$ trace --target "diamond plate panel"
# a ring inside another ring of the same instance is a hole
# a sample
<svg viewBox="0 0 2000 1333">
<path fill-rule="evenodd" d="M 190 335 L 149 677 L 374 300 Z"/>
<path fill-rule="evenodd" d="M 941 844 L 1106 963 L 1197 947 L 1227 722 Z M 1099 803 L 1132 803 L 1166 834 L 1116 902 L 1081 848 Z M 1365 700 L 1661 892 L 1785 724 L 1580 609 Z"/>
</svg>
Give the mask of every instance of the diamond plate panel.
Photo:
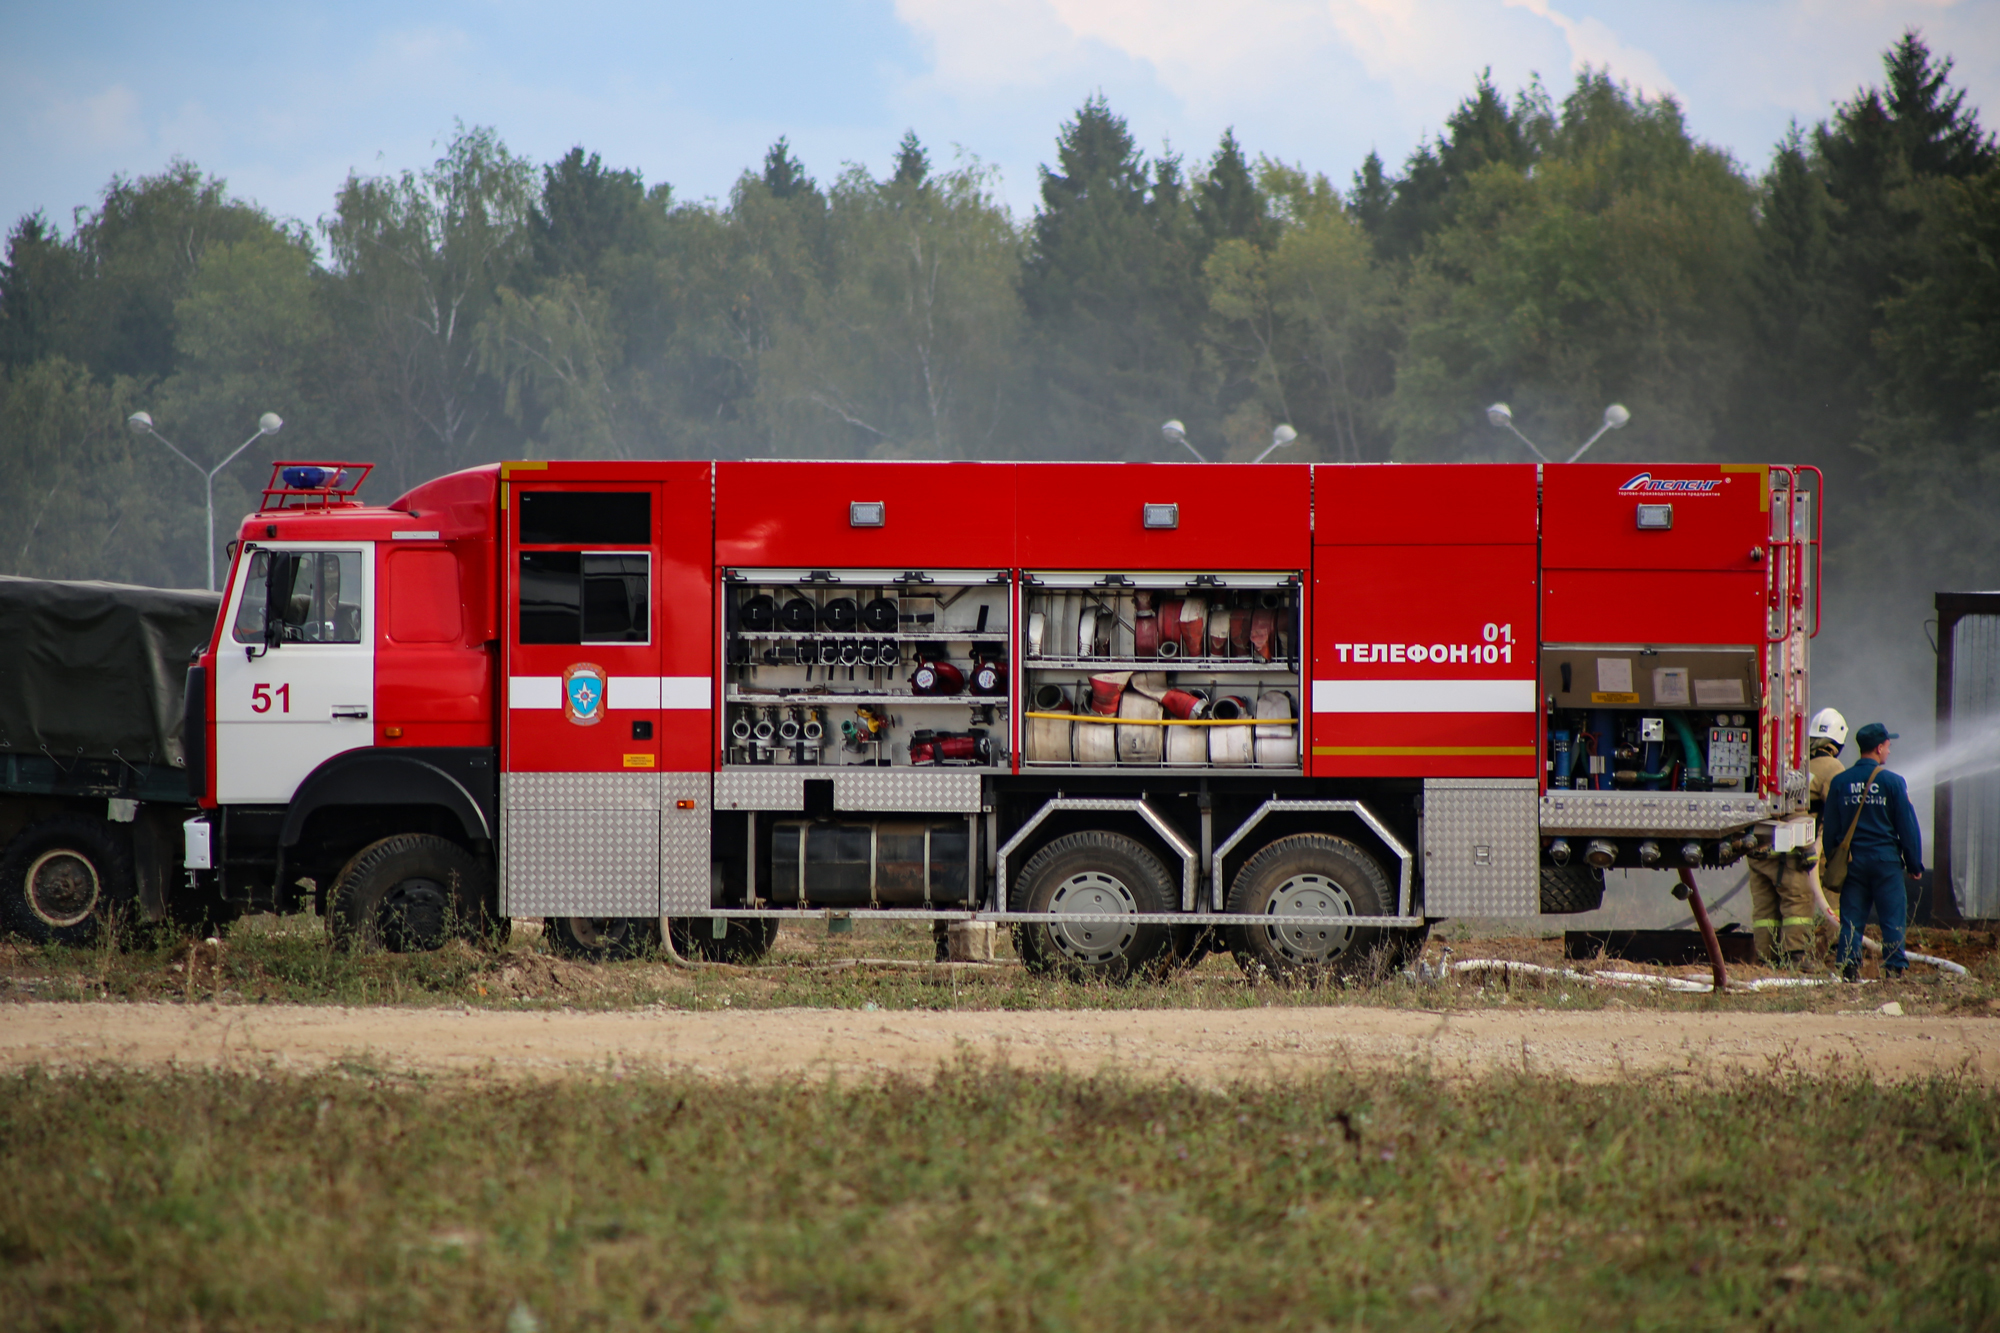
<svg viewBox="0 0 2000 1333">
<path fill-rule="evenodd" d="M 761 768 L 754 770 L 735 770 L 718 773 L 714 780 L 715 806 L 720 809 L 797 811 L 804 808 L 804 782 L 809 773 L 798 769 Z"/>
<path fill-rule="evenodd" d="M 1582 833 L 1592 832 L 1713 834 L 1743 829 L 1776 813 L 1772 803 L 1754 795 L 1711 793 L 1642 792 L 1570 792 L 1547 794 L 1540 799 L 1539 828 L 1549 832 Z"/>
<path fill-rule="evenodd" d="M 711 776 L 707 773 L 666 773 L 661 775 L 661 848 L 660 911 L 665 916 L 707 910 L 711 896 Z M 687 799 L 695 803 L 692 809 L 681 809 L 677 803 Z"/>
<path fill-rule="evenodd" d="M 658 811 L 629 809 L 547 810 L 511 809 L 506 825 L 509 915 L 520 916 L 652 917 L 658 915 L 661 895 L 659 869 L 660 833 Z"/>
<path fill-rule="evenodd" d="M 502 802 L 517 809 L 574 810 L 621 808 L 653 810 L 658 808 L 660 774 L 654 771 L 567 773 L 501 773 Z"/>
<path fill-rule="evenodd" d="M 982 808 L 982 784 L 980 775 L 974 772 L 917 770 L 873 769 L 835 772 L 835 809 L 851 811 L 978 813 Z"/>
<path fill-rule="evenodd" d="M 1539 914 L 1539 845 L 1536 811 L 1538 783 L 1535 779 L 1426 779 L 1423 830 L 1424 912 L 1426 916 L 1531 916 Z"/>
</svg>

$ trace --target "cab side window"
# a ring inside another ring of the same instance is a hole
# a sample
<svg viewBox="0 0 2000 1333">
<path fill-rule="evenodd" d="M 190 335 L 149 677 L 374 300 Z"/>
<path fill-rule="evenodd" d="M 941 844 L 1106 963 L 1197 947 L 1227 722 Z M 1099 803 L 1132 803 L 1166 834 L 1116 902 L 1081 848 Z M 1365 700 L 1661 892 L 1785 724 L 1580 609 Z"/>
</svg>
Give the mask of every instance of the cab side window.
<svg viewBox="0 0 2000 1333">
<path fill-rule="evenodd" d="M 265 643 L 268 616 L 274 611 L 277 617 L 277 642 L 288 644 L 324 643 L 355 644 L 362 642 L 362 564 L 360 551 L 300 551 L 256 551 L 243 581 L 244 591 L 231 635 L 237 643 Z"/>
</svg>

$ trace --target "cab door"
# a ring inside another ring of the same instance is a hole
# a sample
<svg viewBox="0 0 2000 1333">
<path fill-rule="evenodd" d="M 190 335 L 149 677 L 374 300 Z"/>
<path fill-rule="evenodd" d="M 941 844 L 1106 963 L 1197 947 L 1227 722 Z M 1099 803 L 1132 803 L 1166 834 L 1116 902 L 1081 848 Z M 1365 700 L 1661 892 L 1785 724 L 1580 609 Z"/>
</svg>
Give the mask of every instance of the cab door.
<svg viewBox="0 0 2000 1333">
<path fill-rule="evenodd" d="M 510 915 L 649 917 L 659 914 L 661 681 L 660 572 L 661 488 L 652 482 L 512 482 L 504 551 L 505 752 L 502 768 L 505 908 Z"/>
<path fill-rule="evenodd" d="M 339 753 L 373 744 L 374 674 L 374 545 L 366 542 L 291 543 L 267 542 L 240 556 L 226 620 L 229 627 L 215 656 L 216 794 L 221 804 L 286 804 L 313 769 Z"/>
</svg>

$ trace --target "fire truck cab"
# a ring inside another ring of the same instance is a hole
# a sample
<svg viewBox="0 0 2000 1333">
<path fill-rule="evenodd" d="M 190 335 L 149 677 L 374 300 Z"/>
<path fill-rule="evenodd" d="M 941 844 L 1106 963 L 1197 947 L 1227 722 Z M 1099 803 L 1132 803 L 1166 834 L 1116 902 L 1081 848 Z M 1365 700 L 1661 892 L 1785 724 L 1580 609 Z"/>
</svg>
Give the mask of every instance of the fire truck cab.
<svg viewBox="0 0 2000 1333">
<path fill-rule="evenodd" d="M 1782 820 L 1802 807 L 1806 644 L 1816 628 L 1816 473 L 1770 465 L 1289 465 L 546 461 L 480 467 L 425 483 L 383 507 L 358 501 L 365 463 L 283 463 L 236 541 L 222 617 L 188 684 L 188 763 L 204 812 L 187 826 L 188 873 L 239 908 L 319 906 L 342 942 L 415 950 L 541 916 L 559 948 L 597 958 L 638 950 L 667 930 L 683 951 L 754 957 L 787 915 L 1006 922 L 1031 967 L 1118 977 L 1226 945 L 1249 970 L 1315 972 L 1409 944 L 1437 917 L 1587 910 L 1614 867 L 1718 866 L 1783 836 Z"/>
</svg>

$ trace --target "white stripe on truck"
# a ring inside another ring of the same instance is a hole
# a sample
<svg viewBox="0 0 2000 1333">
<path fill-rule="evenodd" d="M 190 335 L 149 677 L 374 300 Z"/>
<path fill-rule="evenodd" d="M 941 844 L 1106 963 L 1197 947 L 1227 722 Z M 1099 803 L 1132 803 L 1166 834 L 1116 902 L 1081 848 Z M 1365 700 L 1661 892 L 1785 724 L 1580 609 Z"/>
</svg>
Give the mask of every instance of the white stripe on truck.
<svg viewBox="0 0 2000 1333">
<path fill-rule="evenodd" d="M 1435 713 L 1536 713 L 1538 706 L 1536 682 L 1532 679 L 1499 680 L 1485 679 L 1380 679 L 1376 680 L 1316 680 L 1312 682 L 1312 712 L 1330 714 Z"/>
<path fill-rule="evenodd" d="M 686 676 L 662 677 L 611 674 L 608 678 L 607 708 L 612 711 L 685 710 L 706 710 L 711 704 L 711 681 L 709 677 Z M 508 680 L 509 708 L 561 710 L 562 706 L 561 676 L 511 676 Z"/>
</svg>

